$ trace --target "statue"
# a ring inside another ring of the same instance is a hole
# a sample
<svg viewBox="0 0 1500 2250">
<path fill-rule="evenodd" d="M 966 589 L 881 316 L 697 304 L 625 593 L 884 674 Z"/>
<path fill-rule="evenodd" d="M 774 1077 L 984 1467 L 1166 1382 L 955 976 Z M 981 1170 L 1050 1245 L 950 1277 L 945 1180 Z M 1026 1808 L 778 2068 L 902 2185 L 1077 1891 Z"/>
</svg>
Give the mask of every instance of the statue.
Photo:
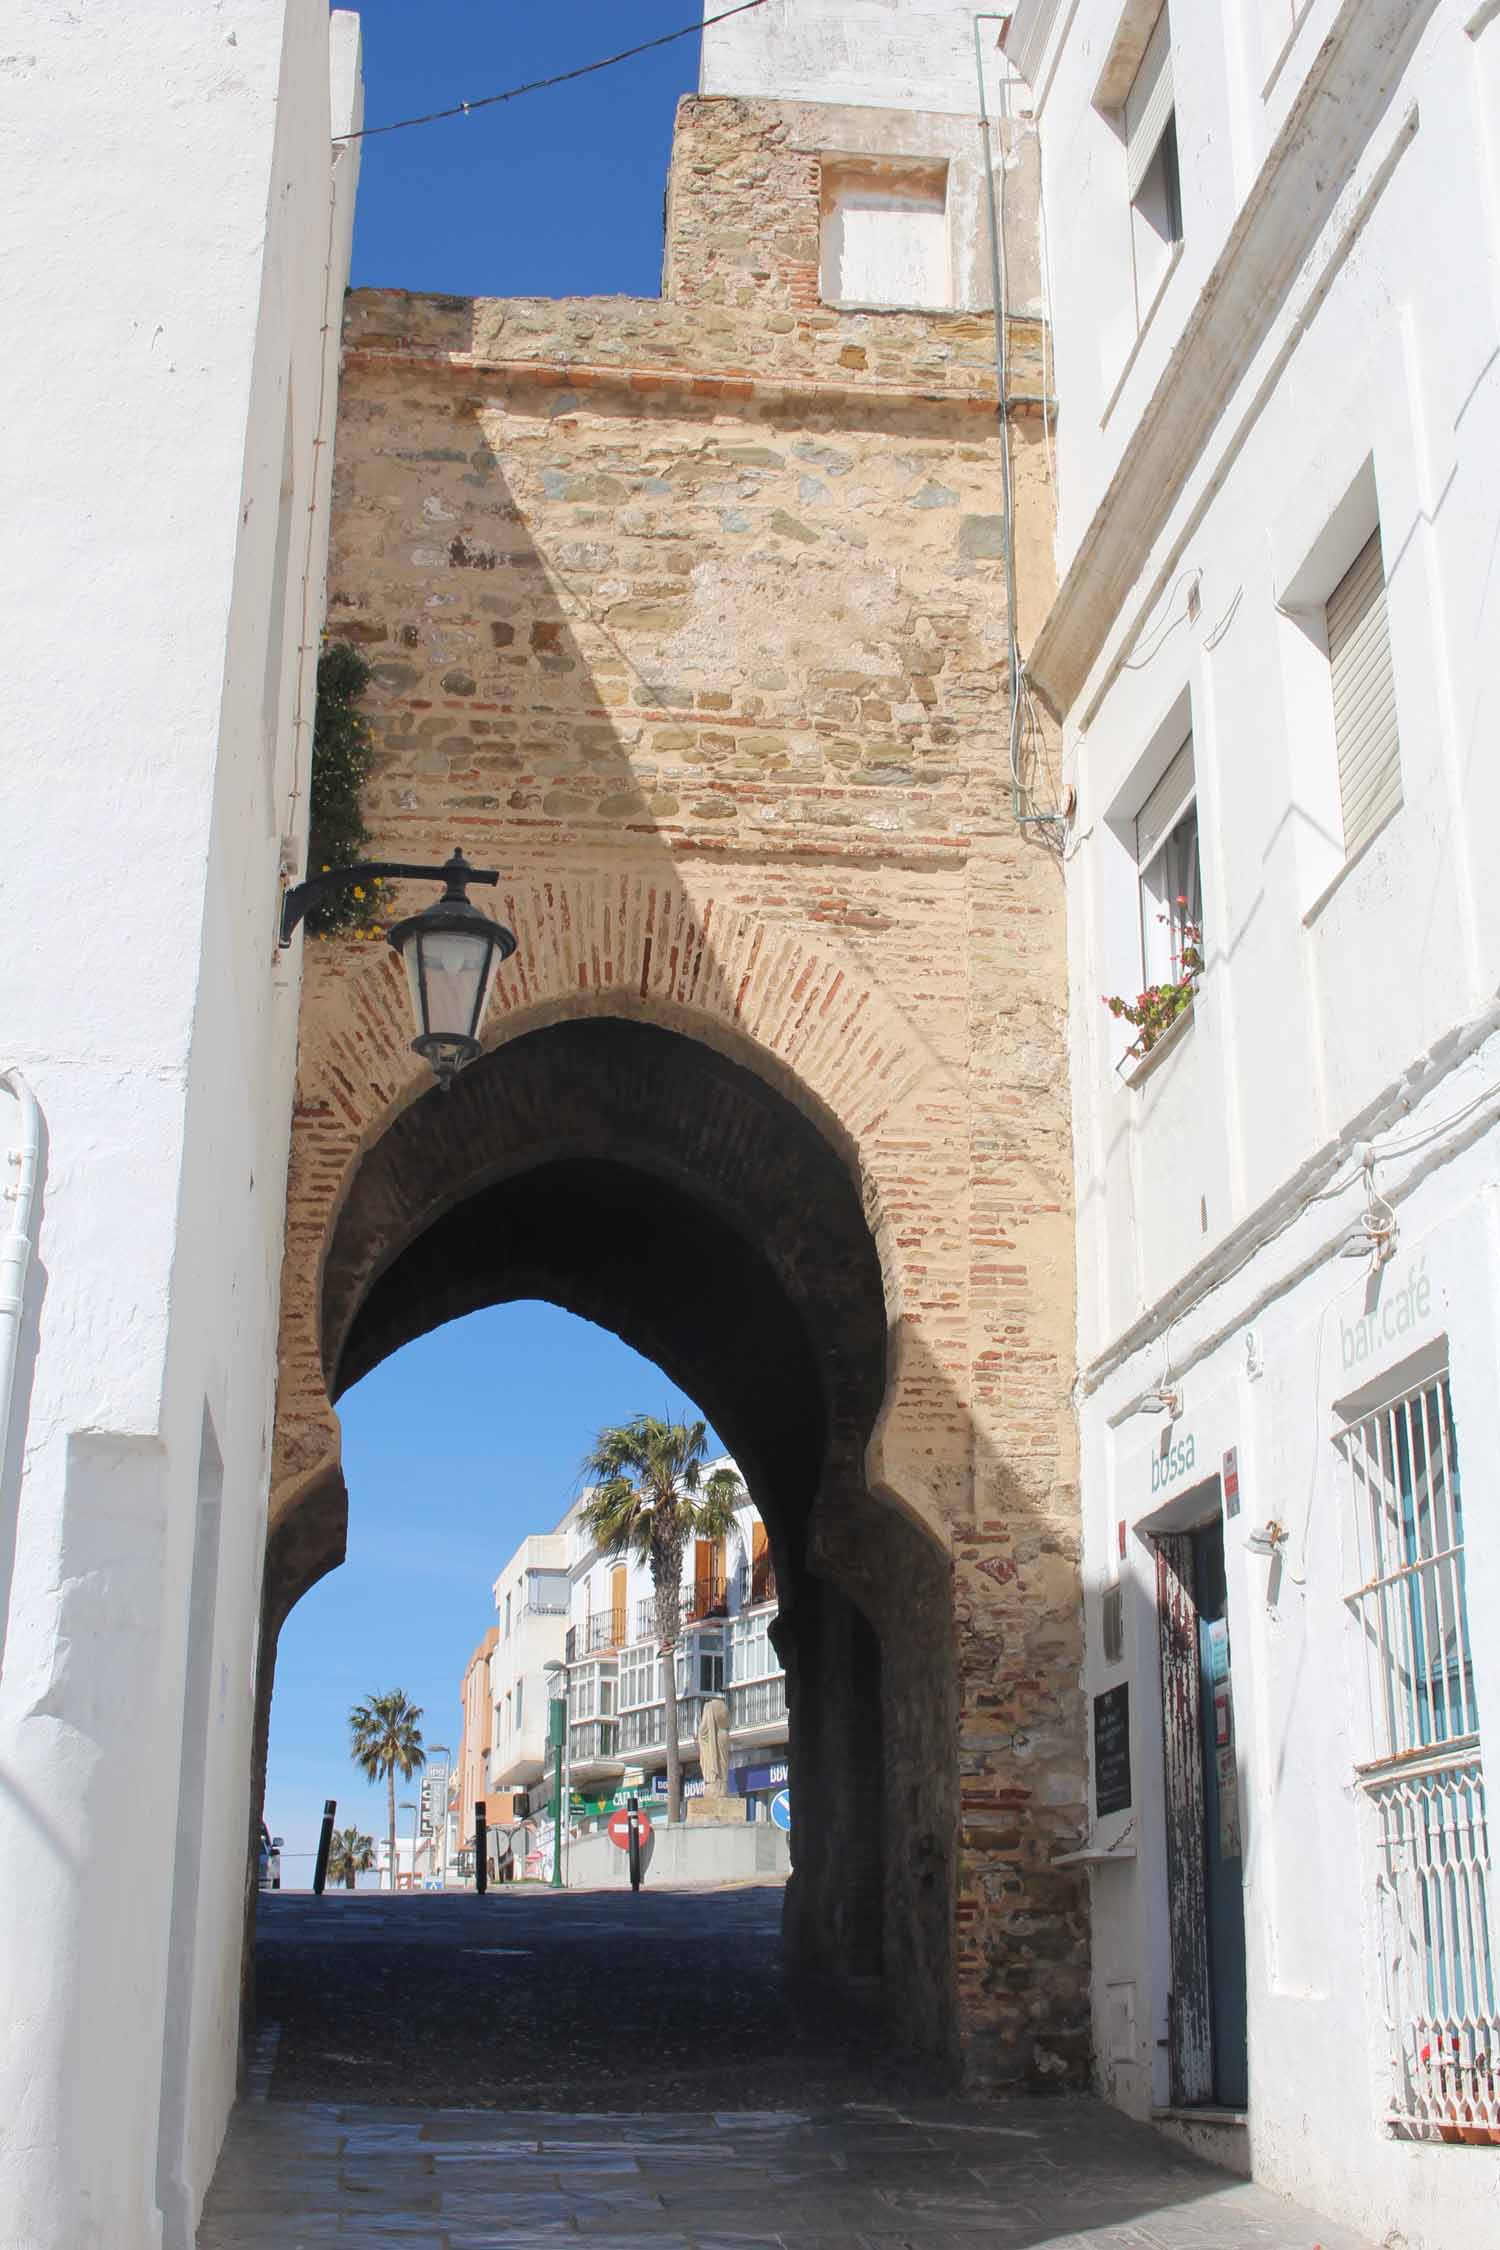
<svg viewBox="0 0 1500 2250">
<path fill-rule="evenodd" d="M 733 1821 L 736 1809 L 728 1793 L 729 1709 L 722 1695 L 705 1700 L 697 1735 L 700 1767 L 704 1786 L 702 1795 L 689 1800 L 686 1810 L 690 1824 Z"/>
<path fill-rule="evenodd" d="M 705 1700 L 698 1731 L 699 1764 L 707 1796 L 723 1796 L 726 1792 L 728 1765 L 729 1712 L 726 1700 L 720 1695 Z"/>
</svg>

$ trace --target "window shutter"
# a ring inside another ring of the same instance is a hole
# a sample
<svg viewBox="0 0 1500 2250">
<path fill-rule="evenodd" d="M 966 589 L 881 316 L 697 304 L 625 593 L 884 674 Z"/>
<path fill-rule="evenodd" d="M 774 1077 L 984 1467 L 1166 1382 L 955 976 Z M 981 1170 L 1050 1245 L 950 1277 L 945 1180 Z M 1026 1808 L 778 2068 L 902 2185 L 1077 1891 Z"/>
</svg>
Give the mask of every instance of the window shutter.
<svg viewBox="0 0 1500 2250">
<path fill-rule="evenodd" d="M 1158 17 L 1124 107 L 1129 199 L 1134 202 L 1173 112 L 1173 94 L 1169 13 L 1165 6 Z"/>
<path fill-rule="evenodd" d="M 1345 851 L 1351 857 L 1402 801 L 1399 748 L 1386 593 L 1380 535 L 1377 529 L 1327 603 L 1326 618 Z"/>
<path fill-rule="evenodd" d="M 1144 869 L 1162 840 L 1172 829 L 1186 807 L 1194 791 L 1195 773 L 1192 739 L 1189 735 L 1145 801 L 1137 817 L 1136 829 L 1138 866 Z"/>
</svg>

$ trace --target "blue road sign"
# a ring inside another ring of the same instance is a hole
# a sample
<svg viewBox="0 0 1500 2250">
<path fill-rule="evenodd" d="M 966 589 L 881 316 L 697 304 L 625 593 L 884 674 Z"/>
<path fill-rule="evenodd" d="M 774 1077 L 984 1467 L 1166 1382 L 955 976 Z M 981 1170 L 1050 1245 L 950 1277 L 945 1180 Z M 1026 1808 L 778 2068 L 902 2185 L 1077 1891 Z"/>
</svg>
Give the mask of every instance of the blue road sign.
<svg viewBox="0 0 1500 2250">
<path fill-rule="evenodd" d="M 789 1792 L 784 1789 L 777 1792 L 770 1802 L 769 1815 L 773 1824 L 784 1831 L 789 1831 L 791 1824 L 791 1804 Z"/>
</svg>

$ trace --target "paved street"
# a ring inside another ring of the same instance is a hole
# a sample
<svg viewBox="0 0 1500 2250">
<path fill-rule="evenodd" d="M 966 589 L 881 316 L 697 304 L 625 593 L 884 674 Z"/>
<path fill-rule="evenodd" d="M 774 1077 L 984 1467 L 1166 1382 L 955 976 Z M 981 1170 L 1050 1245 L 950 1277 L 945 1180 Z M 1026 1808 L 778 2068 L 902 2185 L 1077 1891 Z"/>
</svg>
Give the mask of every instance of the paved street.
<svg viewBox="0 0 1500 2250">
<path fill-rule="evenodd" d="M 1090 2101 L 978 2104 L 947 2098 L 854 2007 L 821 1991 L 798 1994 L 780 1974 L 776 1891 L 747 1891 L 652 1896 L 503 1894 L 488 1900 L 262 1900 L 261 2023 L 252 2089 L 237 2111 L 199 2235 L 199 2250 L 290 2250 L 342 2242 L 377 2250 L 478 2250 L 583 2237 L 617 2250 L 1089 2250 L 1368 2250 L 1357 2238 L 1202 2164 Z M 483 2106 L 451 2089 L 486 2051 Z"/>
</svg>

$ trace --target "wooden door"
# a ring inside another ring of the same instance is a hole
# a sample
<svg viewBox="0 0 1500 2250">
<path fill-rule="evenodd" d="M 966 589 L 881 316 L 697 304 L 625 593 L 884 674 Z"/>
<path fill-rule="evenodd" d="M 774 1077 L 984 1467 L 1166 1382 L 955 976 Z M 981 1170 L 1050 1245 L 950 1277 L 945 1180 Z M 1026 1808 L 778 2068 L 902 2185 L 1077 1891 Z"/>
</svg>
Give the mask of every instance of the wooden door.
<svg viewBox="0 0 1500 2250">
<path fill-rule="evenodd" d="M 627 1638 L 627 1599 L 628 1569 L 625 1564 L 614 1566 L 611 1577 L 611 1638 L 615 1646 L 622 1646 Z"/>
</svg>

